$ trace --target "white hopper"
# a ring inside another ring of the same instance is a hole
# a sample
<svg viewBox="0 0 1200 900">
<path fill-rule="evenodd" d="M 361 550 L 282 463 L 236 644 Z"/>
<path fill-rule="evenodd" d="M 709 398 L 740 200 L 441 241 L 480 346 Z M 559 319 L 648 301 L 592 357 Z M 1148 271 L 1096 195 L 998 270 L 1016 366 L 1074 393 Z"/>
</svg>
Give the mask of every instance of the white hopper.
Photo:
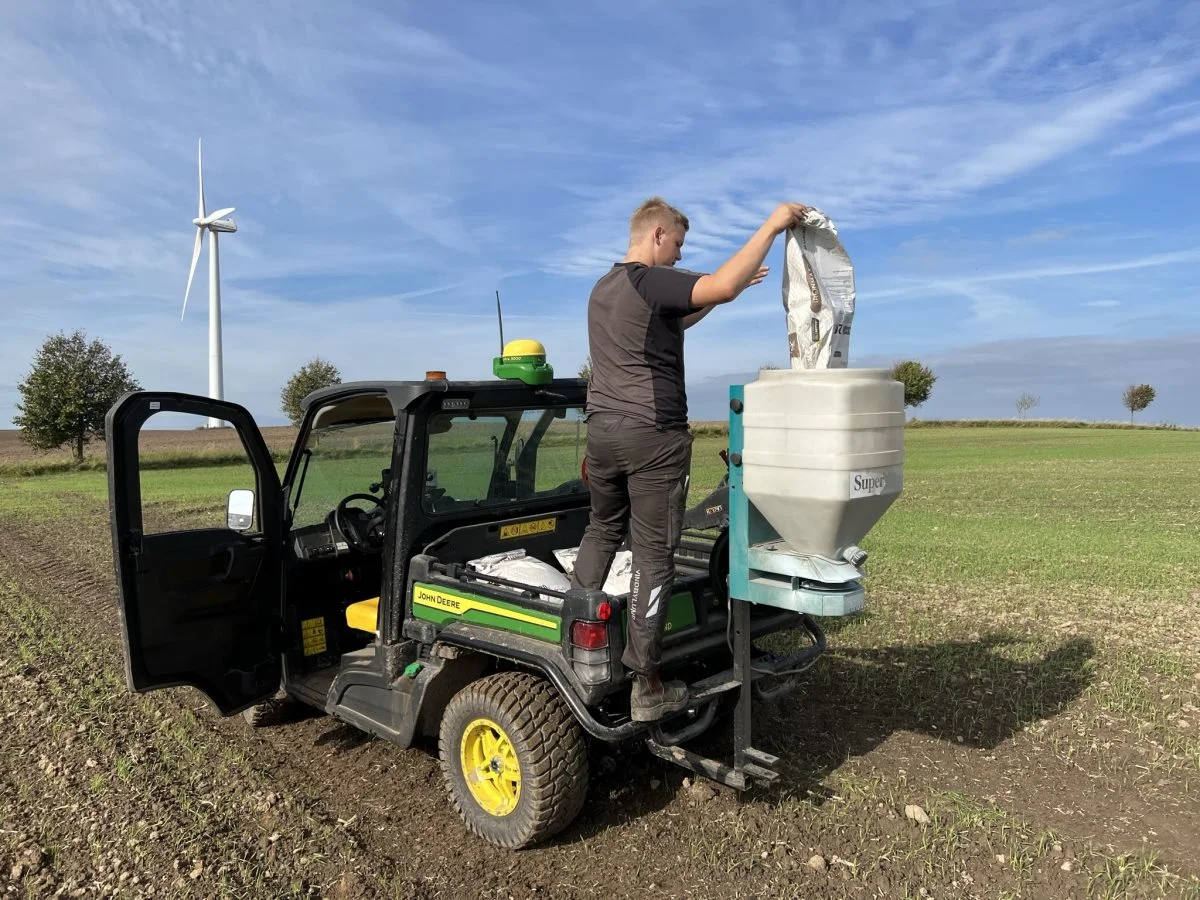
<svg viewBox="0 0 1200 900">
<path fill-rule="evenodd" d="M 744 387 L 743 484 L 746 496 L 795 553 L 840 559 L 843 551 L 861 541 L 899 495 L 903 485 L 903 439 L 904 423 L 903 386 L 884 369 L 836 369 L 763 370 L 756 381 Z"/>
</svg>

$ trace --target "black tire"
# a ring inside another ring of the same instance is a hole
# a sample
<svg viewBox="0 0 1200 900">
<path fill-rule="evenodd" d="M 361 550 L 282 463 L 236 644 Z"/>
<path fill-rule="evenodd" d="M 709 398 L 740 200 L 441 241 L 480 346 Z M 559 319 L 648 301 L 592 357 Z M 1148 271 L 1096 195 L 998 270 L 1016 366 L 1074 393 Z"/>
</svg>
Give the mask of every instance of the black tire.
<svg viewBox="0 0 1200 900">
<path fill-rule="evenodd" d="M 453 805 L 472 833 L 507 850 L 526 848 L 556 835 L 577 817 L 587 796 L 588 762 L 584 733 L 553 685 L 532 673 L 504 672 L 472 682 L 454 696 L 443 714 L 439 738 L 439 756 L 444 777 Z M 463 758 L 465 741 L 469 746 L 468 730 L 476 733 L 482 718 L 497 726 L 513 752 L 520 775 L 515 806 L 503 812 L 488 811 L 471 790 Z"/>
</svg>

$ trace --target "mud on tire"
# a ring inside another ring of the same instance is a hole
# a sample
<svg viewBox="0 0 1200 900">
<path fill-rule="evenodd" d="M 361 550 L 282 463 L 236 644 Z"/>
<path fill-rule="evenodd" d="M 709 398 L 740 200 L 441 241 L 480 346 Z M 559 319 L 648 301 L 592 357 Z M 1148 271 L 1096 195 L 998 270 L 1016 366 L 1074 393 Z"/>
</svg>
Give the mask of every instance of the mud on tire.
<svg viewBox="0 0 1200 900">
<path fill-rule="evenodd" d="M 466 686 L 449 702 L 442 719 L 439 738 L 439 755 L 444 779 L 454 806 L 471 832 L 494 844 L 511 850 L 528 847 L 552 837 L 572 822 L 581 810 L 587 795 L 588 761 L 584 733 L 555 688 L 543 678 L 525 672 L 507 672 L 485 677 Z M 519 794 L 515 807 L 501 814 L 488 811 L 473 795 L 464 770 L 463 747 L 473 723 L 485 719 L 497 725 L 512 746 L 520 771 Z"/>
</svg>

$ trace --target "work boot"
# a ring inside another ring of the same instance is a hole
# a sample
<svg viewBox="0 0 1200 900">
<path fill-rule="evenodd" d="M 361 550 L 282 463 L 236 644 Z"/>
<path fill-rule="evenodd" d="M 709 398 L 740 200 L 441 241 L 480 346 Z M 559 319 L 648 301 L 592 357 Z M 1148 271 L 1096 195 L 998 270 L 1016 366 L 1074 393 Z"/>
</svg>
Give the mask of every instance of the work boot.
<svg viewBox="0 0 1200 900">
<path fill-rule="evenodd" d="M 648 677 L 639 675 L 635 677 L 631 695 L 631 717 L 633 721 L 642 722 L 654 721 L 684 710 L 689 704 L 689 692 L 687 687 L 682 681 L 671 681 L 664 684 L 657 675 Z"/>
</svg>

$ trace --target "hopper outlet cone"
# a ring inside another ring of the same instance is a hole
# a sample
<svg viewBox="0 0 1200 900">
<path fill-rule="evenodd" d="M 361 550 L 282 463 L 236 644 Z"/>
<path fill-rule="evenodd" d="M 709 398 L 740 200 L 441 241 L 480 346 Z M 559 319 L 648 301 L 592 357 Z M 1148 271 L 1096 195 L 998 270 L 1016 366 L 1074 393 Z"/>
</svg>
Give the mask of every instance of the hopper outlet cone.
<svg viewBox="0 0 1200 900">
<path fill-rule="evenodd" d="M 869 480 L 873 492 L 852 497 L 848 489 L 843 496 L 813 496 L 800 484 L 781 481 L 777 473 L 764 473 L 766 484 L 755 485 L 760 479 L 750 477 L 750 463 L 744 485 L 747 498 L 779 537 L 794 553 L 840 560 L 844 551 L 862 541 L 899 495 L 902 484 L 902 470 L 898 468 L 887 472 L 874 472 L 859 480 L 860 484 Z M 854 482 L 852 475 L 847 481 Z"/>
</svg>

